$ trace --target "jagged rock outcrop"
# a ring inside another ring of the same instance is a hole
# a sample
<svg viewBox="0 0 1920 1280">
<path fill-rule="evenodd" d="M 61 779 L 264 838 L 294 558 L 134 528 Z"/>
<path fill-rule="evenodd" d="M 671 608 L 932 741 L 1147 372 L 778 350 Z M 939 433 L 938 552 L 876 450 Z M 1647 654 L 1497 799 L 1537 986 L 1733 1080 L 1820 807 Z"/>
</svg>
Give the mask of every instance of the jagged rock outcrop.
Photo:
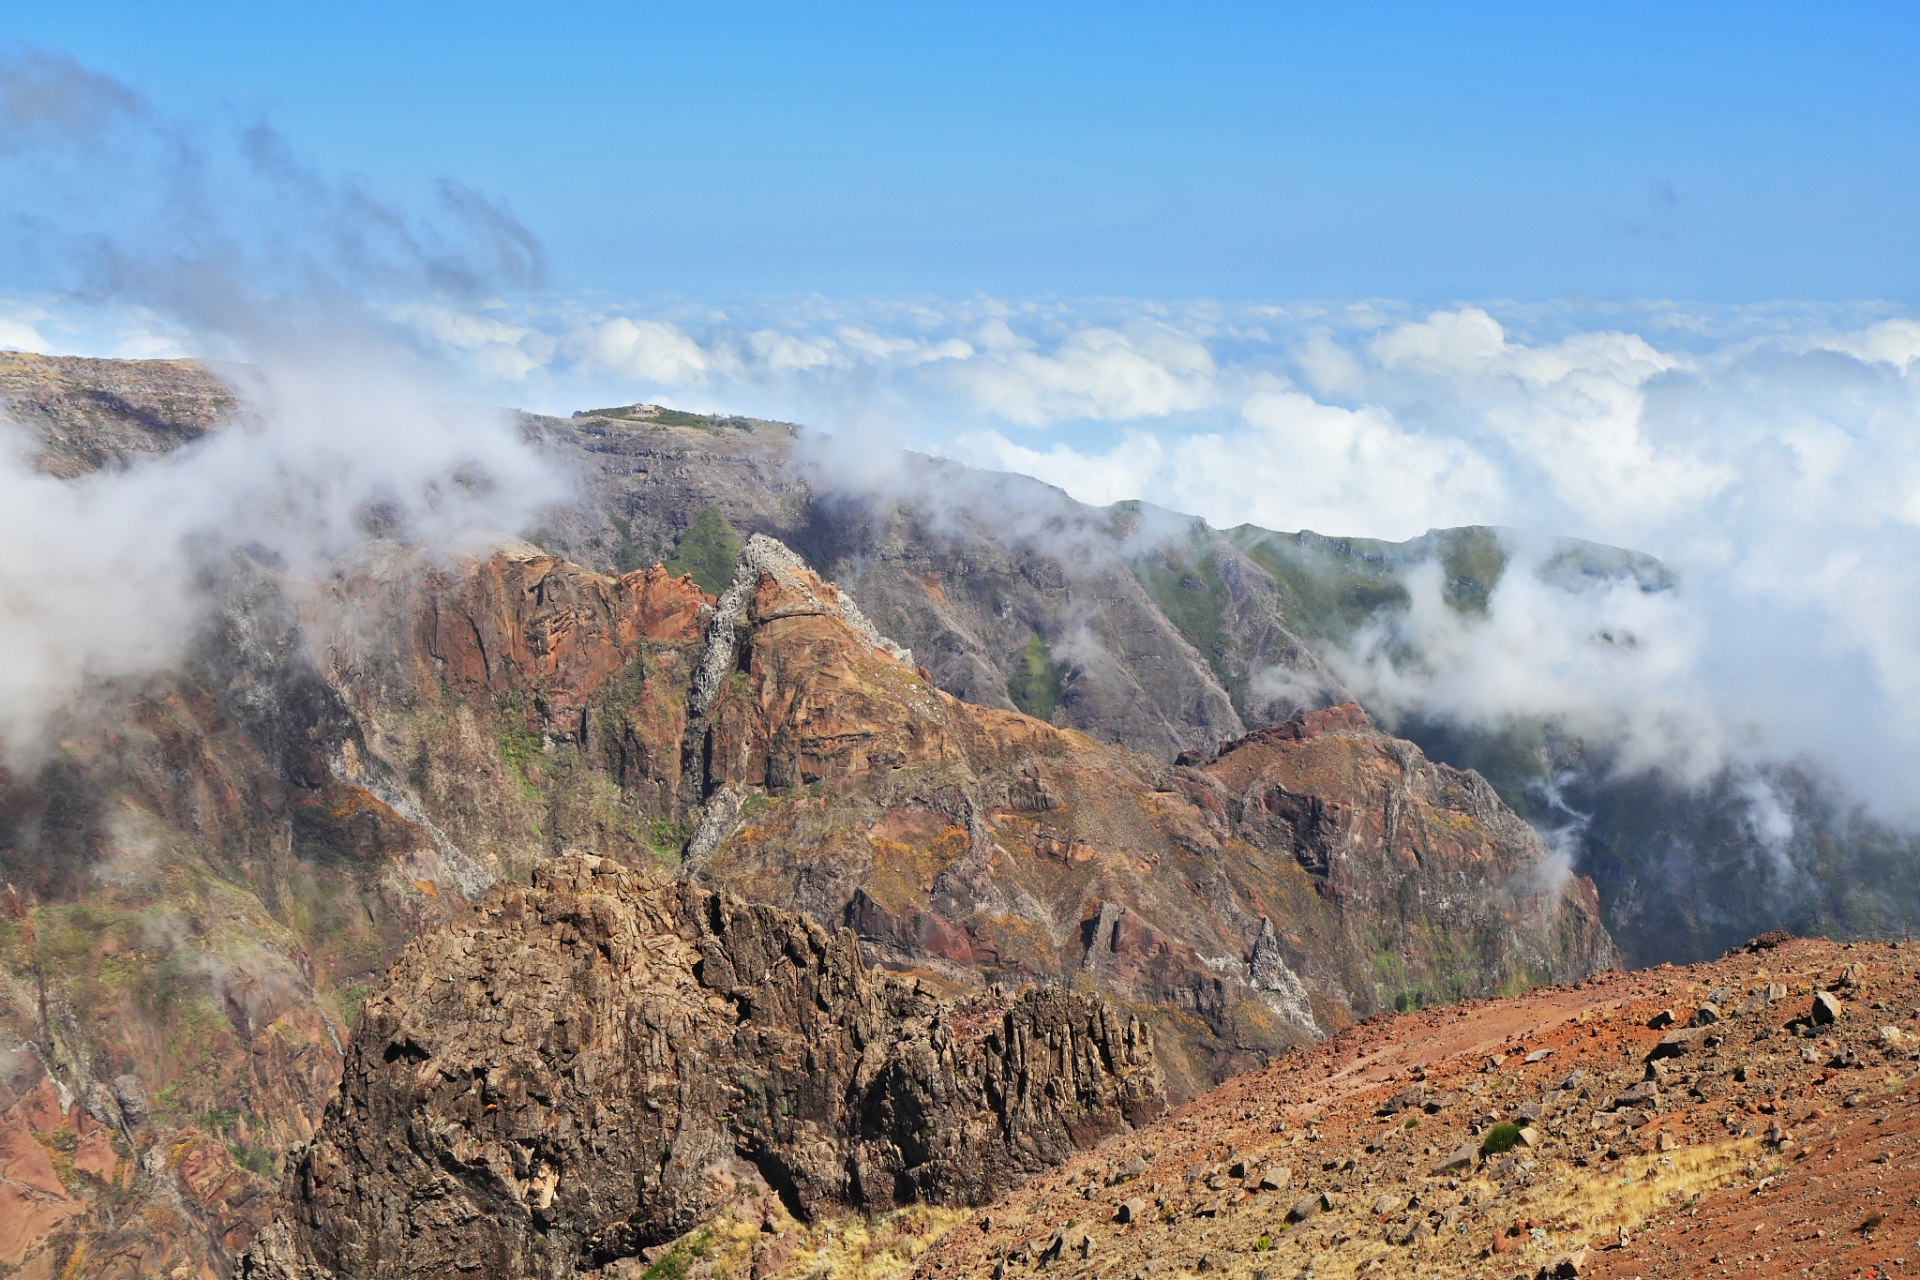
<svg viewBox="0 0 1920 1280">
<path fill-rule="evenodd" d="M 587 857 L 568 857 L 539 867 L 531 889 L 500 887 L 464 922 L 411 943 L 356 1025 L 341 1092 L 287 1182 L 288 1211 L 241 1267 L 252 1280 L 329 1277 L 564 1276 L 595 1269 L 697 1226 L 738 1178 L 761 1177 L 802 1216 L 842 1206 L 880 1210 L 910 1199 L 977 1204 L 1108 1135 L 1155 1118 L 1164 1110 L 1149 1031 L 1096 997 L 1055 989 L 943 1002 L 914 981 L 869 972 L 850 933 L 833 934 L 801 916 Z"/>
</svg>

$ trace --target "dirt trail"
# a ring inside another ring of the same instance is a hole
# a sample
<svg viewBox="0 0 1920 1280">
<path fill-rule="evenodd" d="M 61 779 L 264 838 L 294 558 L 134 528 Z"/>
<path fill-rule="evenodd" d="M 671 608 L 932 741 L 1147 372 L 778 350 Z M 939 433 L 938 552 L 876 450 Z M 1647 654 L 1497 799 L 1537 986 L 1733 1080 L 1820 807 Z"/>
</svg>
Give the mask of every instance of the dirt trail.
<svg viewBox="0 0 1920 1280">
<path fill-rule="evenodd" d="M 1536 1276 L 1898 1275 L 1920 1271 L 1919 945 L 1769 939 L 1710 964 L 1609 974 L 1578 985 L 1370 1021 L 1260 1072 L 1237 1078 L 1147 1129 L 1121 1136 L 965 1221 L 918 1260 L 917 1276 L 1017 1275 L 1037 1271 L 1114 1280 L 1197 1275 L 1273 1280 L 1356 1276 Z M 1504 1123 L 1525 1130 L 1509 1150 L 1496 1150 Z"/>
</svg>

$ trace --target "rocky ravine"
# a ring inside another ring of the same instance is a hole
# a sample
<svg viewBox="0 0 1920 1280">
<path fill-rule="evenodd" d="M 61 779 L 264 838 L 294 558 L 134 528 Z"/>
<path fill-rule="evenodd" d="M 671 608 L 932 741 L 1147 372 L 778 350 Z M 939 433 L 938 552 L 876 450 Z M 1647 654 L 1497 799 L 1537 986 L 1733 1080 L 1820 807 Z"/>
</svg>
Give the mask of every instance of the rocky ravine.
<svg viewBox="0 0 1920 1280">
<path fill-rule="evenodd" d="M 317 1280 L 321 1277 L 560 1277 L 595 1272 L 696 1227 L 756 1184 L 810 1219 L 844 1206 L 879 1212 L 907 1200 L 978 1204 L 1103 1138 L 1154 1119 L 1164 1110 L 1149 1032 L 1096 998 L 1055 989 L 942 1002 L 914 982 L 869 973 L 850 934 L 832 935 L 803 917 L 585 857 L 564 857 L 537 868 L 532 889 L 498 888 L 462 923 L 412 943 L 360 1017 L 349 1049 L 343 1086 L 317 1136 L 288 1175 L 284 1216 L 244 1260 L 240 1274 L 260 1280 Z"/>
</svg>

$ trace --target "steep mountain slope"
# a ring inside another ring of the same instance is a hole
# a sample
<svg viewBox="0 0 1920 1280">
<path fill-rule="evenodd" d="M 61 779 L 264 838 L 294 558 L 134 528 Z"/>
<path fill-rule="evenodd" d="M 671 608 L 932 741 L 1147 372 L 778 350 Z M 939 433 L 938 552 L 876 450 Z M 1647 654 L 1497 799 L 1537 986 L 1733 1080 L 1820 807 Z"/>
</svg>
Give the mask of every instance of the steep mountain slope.
<svg viewBox="0 0 1920 1280">
<path fill-rule="evenodd" d="M 881 630 L 915 651 L 941 688 L 976 704 L 1018 709 L 1167 759 L 1348 696 L 1322 660 L 1370 620 L 1392 619 L 1407 608 L 1404 571 L 1437 563 L 1450 604 L 1470 618 L 1511 568 L 1507 534 L 1487 529 L 1440 530 L 1402 544 L 1245 528 L 1225 531 L 1134 503 L 1094 511 L 1039 483 L 924 459 L 841 458 L 819 439 L 782 424 L 631 406 L 559 418 L 526 417 L 526 431 L 581 480 L 581 498 L 532 534 L 545 550 L 608 573 L 665 563 L 696 572 L 709 593 L 723 589 L 739 539 L 759 531 L 781 539 L 861 600 Z M 1909 888 L 1920 842 L 1856 812 L 1834 783 L 1789 764 L 1761 773 L 1725 771 L 1702 789 L 1675 786 L 1656 775 L 1620 776 L 1610 756 L 1548 722 L 1476 730 L 1413 716 L 1387 724 L 1438 760 L 1480 771 L 1514 810 L 1561 835 L 1580 872 L 1594 877 L 1609 925 L 1632 963 L 1703 957 L 1769 927 L 1867 937 L 1920 929 L 1920 895 Z M 43 465 L 64 472 L 173 447 L 232 415 L 230 389 L 194 365 L 7 357 L 0 381 L 17 414 L 43 438 Z M 1643 555 L 1565 540 L 1538 571 L 1571 590 L 1600 579 L 1665 590 L 1672 576 Z M 1763 786 L 1788 826 L 1757 813 L 1750 798 Z"/>
<path fill-rule="evenodd" d="M 523 882 L 544 859 L 586 850 L 638 865 L 682 859 L 862 930 L 872 955 L 969 999 L 993 976 L 1103 989 L 1165 1034 L 1167 1077 L 1178 1096 L 1383 1004 L 1585 971 L 1609 955 L 1589 895 L 1576 883 L 1533 883 L 1540 847 L 1479 787 L 1375 732 L 1354 712 L 1228 753 L 1260 767 L 1243 777 L 1207 756 L 1182 765 L 939 691 L 803 563 L 749 540 L 742 587 L 727 604 L 661 569 L 603 576 L 521 544 L 483 562 L 445 563 L 392 543 L 369 542 L 320 582 L 294 580 L 240 552 L 210 568 L 207 622 L 179 669 L 96 691 L 54 729 L 47 754 L 0 777 L 0 875 L 8 884 L 0 1031 L 22 1048 L 0 1062 L 0 1128 L 10 1143 L 0 1200 L 0 1263 L 27 1275 L 221 1274 L 269 1221 L 285 1156 L 314 1133 L 359 1005 L 409 936 L 456 919 L 497 880 Z M 693 548 L 701 506 L 671 552 L 710 571 L 725 529 Z M 1185 655 L 1177 630 L 1143 607 L 1147 655 Z M 710 611 L 720 603 L 736 623 L 730 644 L 710 644 Z M 1101 579 L 1129 600 L 1150 599 L 1131 571 Z M 1142 692 L 1131 703 L 1155 725 L 1163 705 Z"/>
</svg>

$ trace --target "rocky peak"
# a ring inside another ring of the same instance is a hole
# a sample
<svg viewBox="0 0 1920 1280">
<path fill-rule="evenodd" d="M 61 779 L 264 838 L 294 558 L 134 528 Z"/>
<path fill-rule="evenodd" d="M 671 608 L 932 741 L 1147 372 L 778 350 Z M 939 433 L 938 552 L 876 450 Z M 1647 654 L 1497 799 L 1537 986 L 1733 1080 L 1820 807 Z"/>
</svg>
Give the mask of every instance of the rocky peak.
<svg viewBox="0 0 1920 1280">
<path fill-rule="evenodd" d="M 1150 1031 L 1097 996 L 1055 989 L 942 1001 L 917 982 L 868 970 L 850 931 L 831 932 L 799 915 L 582 856 L 542 864 L 530 888 L 498 887 L 461 923 L 413 942 L 364 1008 L 348 1050 L 341 1093 L 285 1183 L 288 1210 L 242 1264 L 244 1277 L 561 1276 L 590 1272 L 689 1230 L 747 1187 L 775 1191 L 799 1217 L 850 1207 L 879 1211 L 910 1200 L 977 1204 L 1113 1134 L 1155 1119 L 1164 1109 Z"/>
</svg>

